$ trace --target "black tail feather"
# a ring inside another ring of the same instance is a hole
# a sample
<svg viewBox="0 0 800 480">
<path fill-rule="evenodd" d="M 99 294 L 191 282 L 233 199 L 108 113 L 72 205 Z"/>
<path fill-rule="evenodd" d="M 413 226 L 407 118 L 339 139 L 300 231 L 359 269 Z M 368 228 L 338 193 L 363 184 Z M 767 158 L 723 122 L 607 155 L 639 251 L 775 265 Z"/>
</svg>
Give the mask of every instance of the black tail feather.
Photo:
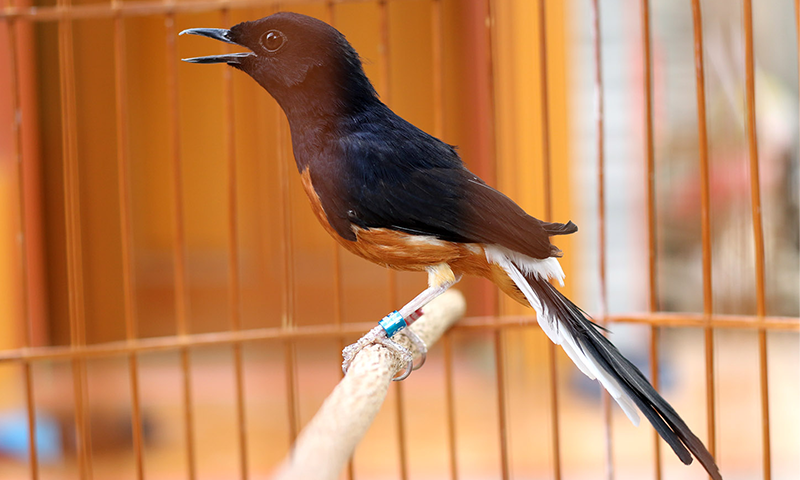
<svg viewBox="0 0 800 480">
<path fill-rule="evenodd" d="M 593 359 L 618 382 L 620 386 L 654 427 L 659 434 L 670 446 L 684 464 L 690 464 L 694 455 L 713 479 L 718 480 L 722 479 L 714 458 L 672 407 L 652 386 L 637 367 L 624 357 L 582 310 L 565 297 L 548 282 L 528 275 L 528 280 L 535 293 L 539 296 L 545 309 L 551 317 L 558 319 L 561 327 L 565 328 L 583 350 L 585 354 Z"/>
</svg>

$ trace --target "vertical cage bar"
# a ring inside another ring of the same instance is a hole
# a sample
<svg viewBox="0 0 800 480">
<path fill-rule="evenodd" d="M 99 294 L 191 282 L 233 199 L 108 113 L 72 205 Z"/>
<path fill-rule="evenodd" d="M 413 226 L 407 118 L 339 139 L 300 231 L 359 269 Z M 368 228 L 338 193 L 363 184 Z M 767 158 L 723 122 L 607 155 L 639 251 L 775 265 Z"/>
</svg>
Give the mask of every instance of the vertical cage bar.
<svg viewBox="0 0 800 480">
<path fill-rule="evenodd" d="M 334 272 L 333 282 L 334 298 L 334 324 L 341 329 L 344 315 L 343 308 L 342 274 L 341 267 L 341 248 L 338 242 L 334 240 L 331 244 L 333 248 Z M 335 5 L 333 1 L 329 0 L 326 3 L 326 20 L 330 25 L 335 27 L 336 21 Z M 339 339 L 340 350 L 345 346 L 343 337 Z M 352 462 L 349 462 L 349 468 L 352 468 Z"/>
<path fill-rule="evenodd" d="M 231 331 L 239 331 L 241 327 L 241 300 L 239 260 L 237 163 L 235 133 L 235 102 L 233 89 L 232 70 L 225 67 L 223 71 L 223 94 L 225 105 L 225 120 L 226 160 L 228 172 L 228 183 L 227 187 L 228 199 L 228 286 Z M 248 465 L 246 423 L 246 410 L 244 386 L 243 359 L 242 344 L 235 341 L 232 345 L 233 351 L 235 382 L 237 429 L 238 434 L 240 473 L 242 480 L 248 480 Z M 226 5 L 221 8 L 222 22 L 225 26 L 231 24 L 230 11 Z M 226 53 L 232 51 L 229 44 L 225 44 Z"/>
<path fill-rule="evenodd" d="M 542 143 L 543 173 L 544 221 L 552 221 L 552 190 L 550 148 L 548 80 L 547 75 L 547 50 L 546 13 L 545 0 L 538 0 L 538 6 L 539 36 L 538 40 L 539 52 L 540 98 L 541 103 Z M 557 357 L 556 345 L 551 342 L 547 342 L 547 350 L 549 362 L 548 380 L 550 389 L 550 411 L 554 477 L 557 480 L 561 479 L 560 428 L 558 398 L 559 400 Z"/>
<path fill-rule="evenodd" d="M 595 101 L 595 114 L 597 137 L 597 144 L 598 194 L 597 198 L 598 204 L 598 247 L 599 253 L 598 257 L 599 267 L 599 293 L 600 309 L 603 321 L 608 314 L 607 301 L 606 259 L 605 210 L 605 161 L 604 150 L 605 146 L 604 107 L 605 103 L 602 79 L 602 64 L 600 18 L 599 0 L 592 0 L 593 18 L 593 47 L 595 64 L 594 79 Z"/>
<path fill-rule="evenodd" d="M 755 82 L 753 40 L 752 0 L 743 0 L 744 17 L 746 85 L 746 117 L 749 153 L 751 203 L 755 252 L 756 312 L 761 325 L 758 331 L 758 340 L 762 426 L 763 479 L 771 480 L 771 451 L 770 424 L 766 330 L 763 324 L 766 313 L 765 284 L 765 251 L 761 202 L 755 95 Z"/>
<path fill-rule="evenodd" d="M 344 308 L 342 284 L 341 253 L 341 247 L 335 240 L 331 242 L 333 253 L 333 259 L 334 275 L 333 279 L 334 301 L 334 325 L 341 329 L 343 325 L 344 313 Z M 335 27 L 336 21 L 335 3 L 331 0 L 326 2 L 326 13 L 327 21 L 330 25 Z M 348 477 L 353 478 L 353 469 L 352 458 L 348 462 Z M 339 342 L 340 351 L 345 348 L 345 342 L 343 337 L 340 337 Z M 344 377 L 344 371 L 340 372 Z"/>
<path fill-rule="evenodd" d="M 547 37 L 546 4 L 546 0 L 538 0 L 539 39 L 538 37 L 539 55 L 540 92 L 541 110 L 542 136 L 541 140 L 543 164 L 542 176 L 543 180 L 544 212 L 545 221 L 552 221 L 552 190 L 550 144 L 549 111 L 548 61 L 547 56 Z"/>
<path fill-rule="evenodd" d="M 282 248 L 284 261 L 283 266 L 284 285 L 283 292 L 283 300 L 284 314 L 282 320 L 283 328 L 288 329 L 294 328 L 294 248 L 292 243 L 291 206 L 291 196 L 289 182 L 289 172 L 286 164 L 288 160 L 284 154 L 286 133 L 281 110 L 277 107 L 276 114 L 278 125 L 277 134 L 278 138 L 276 142 L 281 195 L 283 200 L 284 207 L 281 211 L 283 230 Z M 295 346 L 293 340 L 287 340 L 285 344 L 285 376 L 287 392 L 287 417 L 289 429 L 290 442 L 294 443 L 299 431 L 299 424 L 297 414 L 297 403 L 296 362 Z"/>
<path fill-rule="evenodd" d="M 432 30 L 432 71 L 433 93 L 434 119 L 434 135 L 439 138 L 444 137 L 444 71 L 444 42 L 442 0 L 431 0 Z"/>
<path fill-rule="evenodd" d="M 25 213 L 25 206 L 24 175 L 22 145 L 22 118 L 20 84 L 20 70 L 17 56 L 18 54 L 16 29 L 17 23 L 15 19 L 8 19 L 5 23 L 8 32 L 9 52 L 9 63 L 11 87 L 10 106 L 13 113 L 12 127 L 13 131 L 12 140 L 12 145 L 18 189 L 18 198 L 19 232 L 23 239 L 19 244 L 20 273 L 19 277 L 22 291 L 20 320 L 23 324 L 23 347 L 27 348 L 32 346 L 32 337 L 31 333 L 32 323 L 29 306 L 27 251 L 27 221 Z M 38 453 L 37 447 L 35 401 L 33 389 L 33 374 L 30 362 L 26 361 L 22 363 L 25 394 L 28 440 L 29 465 L 31 480 L 38 480 L 39 476 Z"/>
<path fill-rule="evenodd" d="M 601 30 L 599 0 L 592 0 L 592 33 L 594 60 L 595 119 L 596 123 L 597 141 L 596 145 L 597 153 L 598 189 L 597 193 L 598 211 L 598 262 L 599 280 L 600 324 L 606 326 L 608 313 L 607 306 L 606 247 L 605 188 L 604 182 L 605 158 L 604 153 L 605 143 L 604 112 L 604 98 L 602 74 Z M 602 404 L 605 429 L 606 475 L 609 480 L 614 478 L 613 434 L 610 396 L 606 390 L 602 389 Z"/>
<path fill-rule="evenodd" d="M 344 304 L 343 297 L 341 257 L 342 248 L 337 241 L 332 241 L 334 275 L 333 279 L 334 301 L 334 323 L 338 330 L 342 328 L 344 320 Z M 327 20 L 330 25 L 335 27 L 336 23 L 336 10 L 334 1 L 330 0 L 326 2 L 326 14 Z M 346 470 L 346 478 L 350 480 L 355 479 L 353 457 L 348 459 Z M 345 348 L 345 341 L 344 337 L 339 337 L 338 343 L 340 352 Z M 340 374 L 344 377 L 344 373 L 339 367 Z M 338 357 L 341 362 L 341 352 Z"/>
<path fill-rule="evenodd" d="M 657 272 L 655 176 L 652 92 L 651 26 L 649 0 L 641 0 L 642 41 L 643 55 L 644 101 L 645 109 L 644 114 L 646 169 L 646 182 L 648 241 L 648 259 L 649 271 L 648 284 L 649 288 L 648 299 L 648 309 L 651 313 L 658 310 L 657 291 Z M 651 378 L 654 388 L 659 389 L 659 361 L 658 357 L 659 327 L 652 325 L 650 331 L 650 352 Z M 655 479 L 662 479 L 661 464 L 661 445 L 658 433 L 653 430 L 653 435 L 655 462 Z"/>
<path fill-rule="evenodd" d="M 389 25 L 390 24 L 388 4 L 387 0 L 378 0 L 379 12 L 379 67 L 381 74 L 380 79 L 380 92 L 384 103 L 391 107 L 392 102 L 391 85 L 391 55 Z M 396 395 L 395 411 L 398 431 L 398 450 L 400 473 L 400 478 L 404 480 L 408 479 L 408 460 L 407 435 L 405 427 L 404 396 L 404 386 L 401 381 L 394 384 Z M 390 310 L 397 308 L 397 272 L 388 268 L 387 273 L 388 282 L 387 286 Z"/>
<path fill-rule="evenodd" d="M 61 108 L 64 188 L 65 192 L 65 209 L 67 240 L 67 255 L 69 294 L 70 340 L 73 345 L 81 345 L 85 340 L 83 297 L 80 220 L 78 175 L 77 154 L 77 138 L 75 120 L 76 116 L 72 30 L 72 20 L 64 18 L 60 20 L 58 26 L 60 91 L 61 99 Z M 66 0 L 59 0 L 60 8 L 69 9 L 70 7 Z"/>
<path fill-rule="evenodd" d="M 650 19 L 649 0 L 642 0 L 641 4 L 642 26 L 642 39 L 644 62 L 644 101 L 645 107 L 644 117 L 645 135 L 647 216 L 649 255 L 649 311 L 654 312 L 658 310 L 657 293 L 657 281 L 656 220 L 655 177 L 652 91 L 652 68 Z"/>
<path fill-rule="evenodd" d="M 387 0 L 378 0 L 379 16 L 379 59 L 380 81 L 380 94 L 383 102 L 387 105 L 391 107 L 392 100 L 391 89 L 391 59 L 389 25 L 389 12 Z M 388 289 L 390 309 L 397 308 L 397 274 L 395 270 L 391 269 L 387 269 L 388 283 Z M 396 383 L 399 388 L 401 383 Z"/>
<path fill-rule="evenodd" d="M 120 217 L 123 288 L 124 320 L 127 340 L 137 339 L 137 322 L 136 303 L 134 299 L 135 279 L 132 245 L 133 241 L 133 233 L 131 216 L 130 171 L 128 153 L 128 122 L 126 40 L 124 19 L 119 13 L 114 19 L 114 35 L 116 124 L 118 186 Z M 120 5 L 120 0 L 113 0 L 114 5 Z"/>
<path fill-rule="evenodd" d="M 708 151 L 704 66 L 704 52 L 702 14 L 700 0 L 692 0 L 696 89 L 698 124 L 698 137 L 701 185 L 701 210 L 703 289 L 703 311 L 706 322 L 710 322 L 713 311 L 711 231 L 710 220 L 710 185 Z M 715 354 L 714 343 L 714 329 L 707 325 L 704 329 L 707 425 L 709 441 L 709 450 L 713 455 L 716 451 L 716 401 L 714 363 Z"/>
<path fill-rule="evenodd" d="M 296 358 L 295 345 L 292 340 L 287 340 L 285 344 L 285 354 L 284 358 L 285 370 L 285 377 L 287 393 L 287 421 L 289 429 L 289 440 L 292 445 L 296 439 L 299 432 L 299 424 L 297 412 L 298 408 L 297 404 L 298 390 L 296 379 Z"/>
<path fill-rule="evenodd" d="M 177 334 L 185 337 L 188 333 L 188 319 L 190 303 L 186 272 L 186 242 L 184 224 L 183 184 L 178 85 L 176 32 L 174 11 L 169 11 L 165 16 L 165 35 L 167 58 L 167 76 L 170 116 L 169 121 L 172 140 L 172 159 L 173 179 L 174 237 L 173 253 L 175 265 L 175 299 Z M 181 359 L 184 417 L 184 435 L 186 446 L 187 473 L 190 480 L 196 479 L 196 469 L 194 439 L 191 363 L 188 347 L 180 347 Z"/>
<path fill-rule="evenodd" d="M 77 138 L 74 57 L 72 33 L 72 19 L 63 18 L 58 21 L 58 47 L 62 132 L 64 199 L 65 205 L 67 278 L 69 309 L 70 343 L 73 347 L 85 344 L 85 322 L 82 259 L 82 245 L 80 211 L 79 173 L 77 153 Z M 81 479 L 91 478 L 91 457 L 87 419 L 85 364 L 82 357 L 76 356 L 72 362 L 74 400 L 78 470 Z M 58 0 L 58 6 L 66 10 L 71 8 L 68 0 Z"/>
<path fill-rule="evenodd" d="M 658 391 L 659 385 L 659 345 L 660 331 L 658 327 L 651 325 L 650 330 L 649 360 L 651 367 L 651 381 L 654 388 Z M 662 472 L 661 467 L 662 463 L 661 446 L 661 440 L 657 431 L 653 431 L 652 435 L 653 439 L 654 457 L 654 478 L 657 480 L 662 480 Z"/>
<path fill-rule="evenodd" d="M 507 425 L 505 379 L 504 356 L 504 340 L 502 328 L 494 331 L 494 348 L 497 384 L 498 428 L 500 455 L 501 479 L 506 480 L 510 478 Z M 496 136 L 497 128 L 496 124 L 497 112 L 495 89 L 495 76 L 494 63 L 496 55 L 494 50 L 496 46 L 495 31 L 496 14 L 494 0 L 486 0 L 484 8 L 485 19 L 484 24 L 485 37 L 489 46 L 487 50 L 488 94 L 489 105 L 488 112 L 491 116 L 489 123 L 491 147 L 492 162 L 496 176 L 498 152 Z M 497 299 L 495 320 L 499 320 L 500 308 L 500 298 Z"/>
<path fill-rule="evenodd" d="M 133 239 L 130 200 L 130 174 L 128 152 L 128 133 L 127 72 L 124 18 L 118 12 L 114 18 L 115 86 L 118 187 L 120 216 L 124 319 L 126 332 L 126 340 L 133 341 L 138 337 L 136 303 L 134 298 L 135 280 L 135 273 L 133 265 Z M 129 379 L 131 392 L 131 419 L 132 437 L 135 460 L 135 473 L 137 480 L 144 479 L 143 462 L 143 444 L 137 355 L 131 352 L 128 356 Z M 113 0 L 112 6 L 120 6 L 120 0 Z"/>
<path fill-rule="evenodd" d="M 334 324 L 338 329 L 342 329 L 344 318 L 344 307 L 342 281 L 341 253 L 342 248 L 336 240 L 331 241 L 333 251 L 333 262 L 334 274 L 333 278 L 334 308 Z M 330 25 L 335 27 L 336 23 L 336 8 L 333 0 L 326 1 L 326 13 L 327 21 Z M 349 480 L 355 479 L 353 457 L 348 459 L 346 470 L 346 478 Z M 340 353 L 345 347 L 345 341 L 344 337 L 339 337 L 338 343 Z M 340 374 L 344 377 L 344 373 L 339 367 Z M 341 362 L 341 352 L 338 357 Z"/>
<path fill-rule="evenodd" d="M 441 139 L 444 135 L 445 120 L 444 116 L 444 45 L 442 0 L 431 0 L 432 18 L 432 72 L 434 115 L 434 136 Z M 443 347 L 446 417 L 446 421 L 448 444 L 448 462 L 451 480 L 458 480 L 458 470 L 455 419 L 455 403 L 453 371 L 452 335 L 448 330 L 442 338 Z"/>
<path fill-rule="evenodd" d="M 283 280 L 284 287 L 282 291 L 282 297 L 284 312 L 282 323 L 283 329 L 291 329 L 295 327 L 294 255 L 293 232 L 291 217 L 292 208 L 288 162 L 285 154 L 287 133 L 285 119 L 280 107 L 276 107 L 277 137 L 276 145 L 279 181 L 279 185 L 284 206 L 281 210 L 282 234 Z M 298 405 L 298 398 L 299 394 L 296 378 L 296 356 L 295 345 L 292 340 L 287 340 L 285 344 L 285 377 L 287 393 L 287 416 L 289 431 L 289 441 L 293 444 L 299 432 Z M 282 7 L 276 3 L 274 11 L 279 11 Z"/>
<path fill-rule="evenodd" d="M 499 426 L 499 433 L 501 461 L 501 478 L 505 480 L 510 479 L 510 471 L 508 455 L 507 410 L 506 406 L 505 367 L 505 357 L 504 336 L 501 328 L 495 332 L 494 339 L 494 344 L 497 385 L 497 395 Z"/>
<path fill-rule="evenodd" d="M 281 194 L 283 201 L 284 207 L 281 211 L 283 230 L 282 248 L 283 252 L 283 273 L 284 279 L 283 298 L 284 314 L 282 320 L 283 328 L 288 329 L 294 328 L 294 247 L 292 242 L 293 232 L 291 221 L 291 198 L 288 169 L 286 164 L 288 160 L 284 154 L 286 133 L 281 110 L 277 107 L 276 114 L 278 124 L 277 135 L 277 152 Z M 287 340 L 285 344 L 285 377 L 287 392 L 287 417 L 289 429 L 290 442 L 294 443 L 299 431 L 299 425 L 297 413 L 297 402 L 296 361 L 295 346 L 293 340 Z"/>
<path fill-rule="evenodd" d="M 408 476 L 407 434 L 405 429 L 404 400 L 404 390 L 403 385 L 398 381 L 395 386 L 396 396 L 395 409 L 396 413 L 398 442 L 398 451 L 400 471 L 400 479 L 405 480 L 409 477 Z"/>
<path fill-rule="evenodd" d="M 30 362 L 27 361 L 23 363 L 23 373 L 24 377 L 28 435 L 28 442 L 30 477 L 33 480 L 39 480 L 39 465 L 37 444 L 36 425 L 35 399 L 33 389 L 33 374 Z"/>
<path fill-rule="evenodd" d="M 450 479 L 455 480 L 459 479 L 458 472 L 455 415 L 455 401 L 453 375 L 452 333 L 448 332 L 442 337 L 443 346 L 445 386 L 446 419 L 448 442 L 448 462 L 450 470 Z"/>
</svg>

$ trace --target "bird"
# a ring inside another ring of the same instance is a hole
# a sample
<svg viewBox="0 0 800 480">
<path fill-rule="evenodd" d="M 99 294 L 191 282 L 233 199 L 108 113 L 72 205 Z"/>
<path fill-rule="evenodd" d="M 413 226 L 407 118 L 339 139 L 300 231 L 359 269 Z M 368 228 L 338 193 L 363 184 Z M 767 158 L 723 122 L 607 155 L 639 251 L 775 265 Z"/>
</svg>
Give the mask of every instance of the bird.
<svg viewBox="0 0 800 480">
<path fill-rule="evenodd" d="M 538 324 L 552 341 L 561 347 L 585 375 L 600 382 L 636 426 L 642 413 L 685 465 L 692 463 L 694 455 L 714 480 L 722 478 L 713 456 L 672 407 L 633 364 L 625 358 L 584 311 L 561 293 L 550 281 L 563 282 L 564 274 L 557 259 L 563 254 L 550 237 L 576 233 L 575 223 L 544 222 L 526 213 L 518 204 L 468 170 L 453 146 L 433 137 L 397 115 L 382 101 L 364 71 L 361 58 L 342 33 L 319 19 L 291 12 L 279 12 L 257 20 L 243 22 L 229 28 L 190 28 L 179 33 L 203 36 L 243 47 L 248 51 L 182 59 L 196 64 L 226 64 L 249 75 L 273 97 L 288 118 L 295 162 L 312 209 L 324 229 L 347 250 L 374 263 L 397 270 L 427 272 L 429 286 L 409 303 L 386 316 L 376 327 L 344 351 L 344 371 L 361 348 L 377 342 L 399 352 L 407 363 L 403 378 L 416 368 L 409 352 L 390 338 L 400 331 L 424 351 L 425 345 L 405 326 L 424 313 L 423 306 L 468 275 L 486 278 L 515 300 L 536 310 Z"/>
</svg>

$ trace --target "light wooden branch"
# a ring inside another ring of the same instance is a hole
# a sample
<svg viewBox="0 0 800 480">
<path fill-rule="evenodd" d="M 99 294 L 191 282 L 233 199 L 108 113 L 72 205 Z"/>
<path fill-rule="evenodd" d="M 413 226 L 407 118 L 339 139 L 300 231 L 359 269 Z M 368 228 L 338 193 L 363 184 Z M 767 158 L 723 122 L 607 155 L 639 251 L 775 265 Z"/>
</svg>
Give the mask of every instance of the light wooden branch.
<svg viewBox="0 0 800 480">
<path fill-rule="evenodd" d="M 333 480 L 337 478 L 377 414 L 386 396 L 391 380 L 404 365 L 397 354 L 380 345 L 371 345 L 360 352 L 354 360 L 347 374 L 324 402 L 315 416 L 300 434 L 292 450 L 273 477 L 274 480 Z M 430 348 L 453 323 L 463 316 L 466 307 L 463 295 L 455 290 L 450 290 L 430 303 L 423 309 L 424 315 L 409 326 Z M 403 335 L 394 338 L 408 348 L 412 348 Z"/>
</svg>

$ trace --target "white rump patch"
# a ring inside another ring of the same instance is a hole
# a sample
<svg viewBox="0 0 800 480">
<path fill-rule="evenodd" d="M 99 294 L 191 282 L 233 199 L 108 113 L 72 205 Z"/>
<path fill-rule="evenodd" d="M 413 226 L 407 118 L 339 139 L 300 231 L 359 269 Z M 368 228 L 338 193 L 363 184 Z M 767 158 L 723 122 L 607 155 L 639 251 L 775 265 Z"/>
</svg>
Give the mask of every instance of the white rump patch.
<svg viewBox="0 0 800 480">
<path fill-rule="evenodd" d="M 538 278 L 542 278 L 547 280 L 554 279 L 563 287 L 565 275 L 557 257 L 551 257 L 544 259 L 536 259 L 501 246 L 497 245 L 485 245 L 485 251 L 488 262 L 502 266 L 499 260 L 503 259 L 511 261 L 524 275 L 535 274 Z"/>
<path fill-rule="evenodd" d="M 620 406 L 632 423 L 638 426 L 640 420 L 637 409 L 627 394 L 623 392 L 617 381 L 613 378 L 593 359 L 584 352 L 576 339 L 572 337 L 567 329 L 561 328 L 561 321 L 550 314 L 523 275 L 535 275 L 541 279 L 557 279 L 563 287 L 564 274 L 556 257 L 535 259 L 496 245 L 486 245 L 485 250 L 488 261 L 501 267 L 518 287 L 537 314 L 537 320 L 541 328 L 554 344 L 561 346 L 580 371 L 590 378 L 598 380 Z"/>
</svg>

